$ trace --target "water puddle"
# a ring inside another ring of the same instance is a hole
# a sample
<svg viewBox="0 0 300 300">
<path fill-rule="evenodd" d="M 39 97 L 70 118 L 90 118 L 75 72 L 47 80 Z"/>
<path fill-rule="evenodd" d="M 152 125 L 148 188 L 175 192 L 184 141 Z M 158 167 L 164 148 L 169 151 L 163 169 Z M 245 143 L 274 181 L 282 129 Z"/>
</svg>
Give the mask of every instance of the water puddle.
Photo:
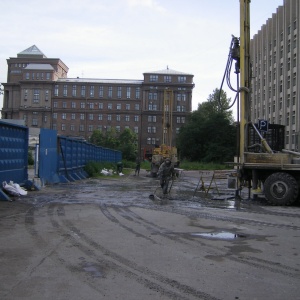
<svg viewBox="0 0 300 300">
<path fill-rule="evenodd" d="M 232 240 L 239 238 L 243 238 L 247 237 L 245 235 L 228 232 L 221 231 L 223 232 L 213 233 L 191 233 L 192 236 L 201 237 L 211 239 Z"/>
</svg>

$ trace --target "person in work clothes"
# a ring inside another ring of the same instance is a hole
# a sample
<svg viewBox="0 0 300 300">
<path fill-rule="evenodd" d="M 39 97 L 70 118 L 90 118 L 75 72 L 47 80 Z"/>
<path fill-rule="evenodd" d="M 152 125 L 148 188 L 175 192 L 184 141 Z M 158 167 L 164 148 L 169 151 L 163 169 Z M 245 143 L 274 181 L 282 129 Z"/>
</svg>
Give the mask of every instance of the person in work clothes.
<svg viewBox="0 0 300 300">
<path fill-rule="evenodd" d="M 139 176 L 140 169 L 141 163 L 140 159 L 137 157 L 136 161 L 135 176 L 138 175 Z"/>
<path fill-rule="evenodd" d="M 163 192 L 164 195 L 168 194 L 168 188 L 170 179 L 175 176 L 175 171 L 170 159 L 168 157 L 160 166 L 158 172 L 158 176 L 160 179 L 160 184 L 162 188 Z"/>
</svg>

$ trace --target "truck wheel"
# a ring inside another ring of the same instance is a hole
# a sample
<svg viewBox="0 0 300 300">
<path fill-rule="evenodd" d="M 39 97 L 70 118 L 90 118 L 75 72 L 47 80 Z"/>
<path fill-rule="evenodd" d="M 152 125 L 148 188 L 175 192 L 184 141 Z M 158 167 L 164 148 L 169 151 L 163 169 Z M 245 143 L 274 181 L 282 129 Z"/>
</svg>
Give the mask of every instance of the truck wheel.
<svg viewBox="0 0 300 300">
<path fill-rule="evenodd" d="M 296 201 L 298 194 L 299 190 L 297 182 L 294 177 L 287 173 L 281 172 L 271 174 L 265 181 L 264 184 L 264 193 L 267 200 L 270 204 L 275 205 L 290 205 Z"/>
</svg>

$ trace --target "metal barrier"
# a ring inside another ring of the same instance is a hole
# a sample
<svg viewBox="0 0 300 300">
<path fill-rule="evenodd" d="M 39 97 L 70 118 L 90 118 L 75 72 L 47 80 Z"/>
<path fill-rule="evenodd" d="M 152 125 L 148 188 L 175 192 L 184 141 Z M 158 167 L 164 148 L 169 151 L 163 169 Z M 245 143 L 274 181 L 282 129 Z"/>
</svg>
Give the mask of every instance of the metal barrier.
<svg viewBox="0 0 300 300">
<path fill-rule="evenodd" d="M 100 147 L 79 139 L 61 136 L 57 136 L 56 130 L 41 129 L 40 136 L 39 171 L 39 176 L 43 185 L 47 183 L 70 182 L 77 180 L 83 179 L 88 177 L 88 174 L 84 170 L 85 165 L 90 161 L 101 162 L 110 162 L 115 163 L 123 159 L 121 151 Z"/>
<path fill-rule="evenodd" d="M 0 178 L 1 186 L 4 181 L 8 182 L 12 181 L 19 184 L 25 184 L 28 180 L 28 174 L 27 170 L 28 162 L 28 140 L 29 132 L 27 127 L 16 125 L 2 121 L 0 121 Z M 0 200 L 10 200 L 8 196 L 0 188 Z"/>
<path fill-rule="evenodd" d="M 116 163 L 122 160 L 122 154 L 119 150 L 114 150 L 97 146 L 78 139 L 61 136 L 57 136 L 57 131 L 48 129 L 40 129 L 39 145 L 36 148 L 38 152 L 35 162 L 35 171 L 35 176 L 39 177 L 42 185 L 63 182 L 68 182 L 83 179 L 89 176 L 84 170 L 85 165 L 90 161 L 101 162 L 109 162 Z M 35 185 L 34 178 L 33 181 L 28 180 L 28 149 L 29 131 L 28 127 L 22 126 L 0 121 L 0 183 L 12 181 L 27 188 L 40 189 Z M 10 200 L 9 196 L 0 187 L 0 200 Z"/>
</svg>

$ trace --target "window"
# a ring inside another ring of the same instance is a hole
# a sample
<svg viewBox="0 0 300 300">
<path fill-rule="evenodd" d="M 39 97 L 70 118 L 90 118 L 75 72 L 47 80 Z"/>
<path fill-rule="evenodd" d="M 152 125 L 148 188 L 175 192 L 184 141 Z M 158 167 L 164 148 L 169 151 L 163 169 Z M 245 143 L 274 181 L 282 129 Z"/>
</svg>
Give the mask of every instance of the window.
<svg viewBox="0 0 300 300">
<path fill-rule="evenodd" d="M 138 99 L 140 99 L 140 88 L 138 88 L 140 87 L 136 88 L 135 98 Z"/>
<path fill-rule="evenodd" d="M 117 90 L 117 98 L 119 98 L 119 100 L 122 96 L 122 87 L 118 87 Z"/>
<path fill-rule="evenodd" d="M 139 110 L 140 109 L 140 105 L 139 104 L 135 104 L 135 110 Z"/>
<path fill-rule="evenodd" d="M 103 115 L 101 114 L 98 115 L 98 120 L 102 120 L 103 119 Z"/>
<path fill-rule="evenodd" d="M 126 98 L 129 99 L 130 99 L 131 95 L 131 87 L 127 87 L 126 90 Z"/>
<path fill-rule="evenodd" d="M 88 131 L 91 132 L 93 131 L 93 125 L 89 125 L 88 127 Z"/>
<path fill-rule="evenodd" d="M 117 104 L 117 110 L 121 110 L 121 104 Z"/>
<path fill-rule="evenodd" d="M 76 85 L 73 85 L 72 88 L 72 96 L 75 97 L 76 97 L 76 89 L 77 91 Z"/>
<path fill-rule="evenodd" d="M 185 83 L 186 81 L 186 76 L 178 76 L 178 82 L 181 83 Z"/>
<path fill-rule="evenodd" d="M 94 115 L 93 114 L 89 114 L 89 120 L 94 120 Z"/>
<path fill-rule="evenodd" d="M 63 96 L 66 97 L 67 95 L 67 85 L 64 85 L 63 88 Z"/>
<path fill-rule="evenodd" d="M 53 113 L 53 119 L 57 119 L 57 113 Z"/>
<path fill-rule="evenodd" d="M 94 109 L 94 103 L 89 103 L 89 109 Z"/>
<path fill-rule="evenodd" d="M 112 86 L 111 86 L 109 87 L 108 88 L 108 98 L 112 98 Z"/>
<path fill-rule="evenodd" d="M 108 115 L 107 116 L 107 120 L 110 121 L 111 121 L 112 117 L 110 114 Z"/>
<path fill-rule="evenodd" d="M 80 104 L 80 108 L 83 109 L 85 109 L 85 102 L 81 102 Z"/>
<path fill-rule="evenodd" d="M 156 116 L 148 116 L 148 122 L 156 122 Z"/>
<path fill-rule="evenodd" d="M 157 82 L 158 80 L 158 75 L 150 75 L 150 82 Z"/>
<path fill-rule="evenodd" d="M 128 122 L 130 121 L 130 116 L 129 115 L 125 115 L 125 121 Z"/>
<path fill-rule="evenodd" d="M 55 85 L 54 90 L 54 96 L 58 96 L 58 85 Z"/>
<path fill-rule="evenodd" d="M 116 121 L 120 121 L 121 119 L 120 115 L 116 115 Z"/>
<path fill-rule="evenodd" d="M 28 80 L 30 79 L 30 76 L 28 72 L 27 72 L 25 76 L 26 76 L 25 79 Z"/>
<path fill-rule="evenodd" d="M 165 75 L 164 78 L 164 82 L 167 83 L 171 83 L 172 82 L 171 77 L 170 75 Z"/>
<path fill-rule="evenodd" d="M 85 116 L 82 112 L 80 115 L 80 120 L 84 120 L 85 118 Z"/>
<path fill-rule="evenodd" d="M 103 103 L 99 103 L 99 109 L 103 109 Z"/>
<path fill-rule="evenodd" d="M 80 132 L 84 132 L 84 125 L 79 125 L 79 130 Z"/>
<path fill-rule="evenodd" d="M 63 109 L 64 108 L 67 108 L 67 103 L 64 101 L 62 104 Z"/>
<path fill-rule="evenodd" d="M 48 101 L 49 99 L 49 91 L 47 88 L 45 91 L 45 101 Z"/>
<path fill-rule="evenodd" d="M 65 120 L 66 118 L 66 113 L 62 113 L 62 119 Z"/>
<path fill-rule="evenodd" d="M 158 99 L 158 95 L 157 92 L 150 92 L 148 96 L 148 99 L 151 100 L 157 100 Z"/>
<path fill-rule="evenodd" d="M 111 110 L 112 108 L 112 103 L 108 103 L 108 109 Z"/>
<path fill-rule="evenodd" d="M 90 86 L 90 97 L 92 97 L 93 99 L 94 95 L 94 86 Z"/>
<path fill-rule="evenodd" d="M 39 103 L 40 97 L 40 90 L 38 89 L 34 89 L 33 102 L 34 103 Z"/>
<path fill-rule="evenodd" d="M 118 132 L 119 134 L 120 130 L 120 126 L 116 126 L 116 132 Z"/>
<path fill-rule="evenodd" d="M 74 120 L 75 120 L 75 113 L 72 113 L 71 115 L 71 119 Z"/>
<path fill-rule="evenodd" d="M 126 104 L 126 110 L 130 110 L 130 104 Z"/>
<path fill-rule="evenodd" d="M 134 133 L 138 134 L 138 127 L 136 125 L 134 128 Z"/>
<path fill-rule="evenodd" d="M 70 129 L 71 131 L 75 131 L 75 125 L 71 124 L 73 125 L 70 125 Z"/>
<path fill-rule="evenodd" d="M 54 108 L 58 108 L 58 102 L 56 100 L 53 104 L 53 106 Z"/>
<path fill-rule="evenodd" d="M 50 73 L 46 73 L 46 79 L 49 80 L 50 80 Z"/>
<path fill-rule="evenodd" d="M 139 121 L 139 116 L 137 115 L 134 116 L 134 121 L 137 122 Z"/>
<path fill-rule="evenodd" d="M 71 102 L 71 108 L 76 108 L 76 102 Z"/>
<path fill-rule="evenodd" d="M 66 130 L 66 125 L 64 124 L 61 125 L 61 130 L 64 131 Z"/>
<path fill-rule="evenodd" d="M 103 86 L 100 86 L 99 89 L 99 98 L 103 98 Z"/>
<path fill-rule="evenodd" d="M 85 97 L 86 93 L 86 86 L 81 86 L 81 97 Z"/>
</svg>

